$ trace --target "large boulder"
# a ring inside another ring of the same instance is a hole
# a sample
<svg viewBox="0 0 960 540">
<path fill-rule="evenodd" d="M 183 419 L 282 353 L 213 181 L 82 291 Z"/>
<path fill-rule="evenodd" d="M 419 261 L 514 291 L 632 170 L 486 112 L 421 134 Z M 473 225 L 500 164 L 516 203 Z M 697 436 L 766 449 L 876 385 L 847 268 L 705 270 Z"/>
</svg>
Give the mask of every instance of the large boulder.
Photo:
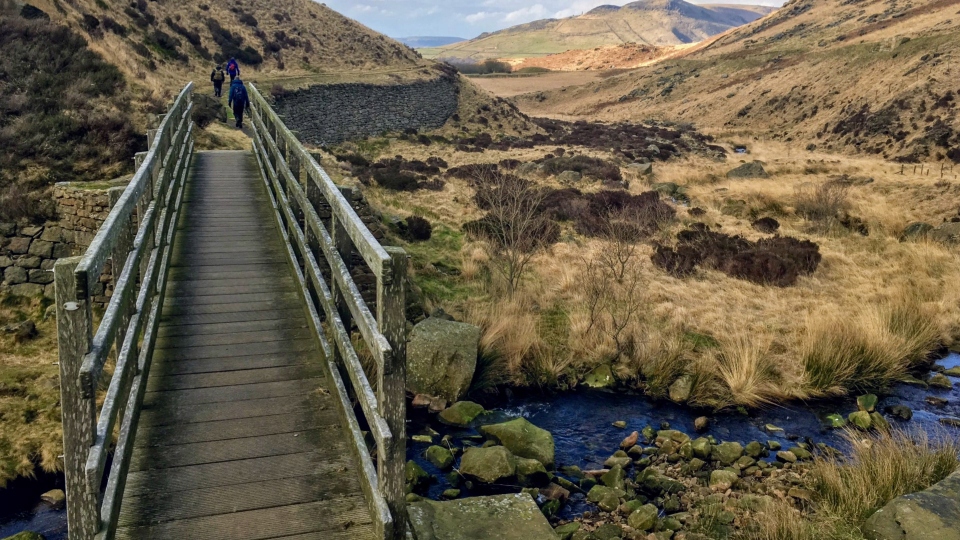
<svg viewBox="0 0 960 540">
<path fill-rule="evenodd" d="M 425 500 L 410 504 L 408 508 L 410 527 L 414 540 L 525 540 L 557 539 L 558 535 L 554 533 L 545 517 L 529 494 L 528 493 L 482 497 L 474 497 L 444 502 Z"/>
<path fill-rule="evenodd" d="M 550 432 L 534 425 L 523 417 L 503 423 L 483 426 L 479 429 L 483 434 L 497 441 L 515 455 L 523 458 L 534 459 L 540 462 L 549 469 L 554 467 L 555 447 L 554 439 Z"/>
<path fill-rule="evenodd" d="M 929 232 L 929 236 L 932 240 L 947 244 L 960 244 L 960 222 L 946 222 Z"/>
<path fill-rule="evenodd" d="M 753 162 L 745 163 L 728 172 L 726 176 L 729 178 L 768 178 L 768 174 L 765 170 L 761 161 L 754 161 Z"/>
<path fill-rule="evenodd" d="M 863 529 L 865 537 L 869 540 L 923 540 L 927 539 L 948 540 L 960 540 L 960 471 L 956 471 L 941 482 L 926 490 L 897 498 L 875 513 L 865 523 Z"/>
<path fill-rule="evenodd" d="M 466 450 L 461 459 L 460 472 L 466 476 L 485 483 L 493 483 L 511 478 L 516 474 L 516 459 L 504 446 L 494 446 L 485 448 L 470 448 Z"/>
<path fill-rule="evenodd" d="M 441 397 L 451 402 L 458 401 L 468 390 L 476 368 L 480 335 L 480 329 L 472 325 L 431 317 L 417 324 L 411 332 L 407 349 L 407 389 L 414 394 L 427 394 Z"/>
</svg>

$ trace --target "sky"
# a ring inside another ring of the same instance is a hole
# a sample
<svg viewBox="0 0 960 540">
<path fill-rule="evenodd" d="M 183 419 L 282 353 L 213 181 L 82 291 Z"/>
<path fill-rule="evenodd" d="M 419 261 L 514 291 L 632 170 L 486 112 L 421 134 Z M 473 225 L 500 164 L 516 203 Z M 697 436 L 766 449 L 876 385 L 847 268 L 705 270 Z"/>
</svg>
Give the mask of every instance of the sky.
<svg viewBox="0 0 960 540">
<path fill-rule="evenodd" d="M 539 19 L 568 17 L 580 14 L 600 5 L 609 4 L 623 5 L 632 0 L 323 0 L 327 6 L 379 32 L 395 38 L 417 36 L 450 36 L 473 38 L 483 32 L 493 31 Z M 699 0 L 693 3 L 756 4 L 778 6 L 784 4 L 781 0 Z"/>
</svg>

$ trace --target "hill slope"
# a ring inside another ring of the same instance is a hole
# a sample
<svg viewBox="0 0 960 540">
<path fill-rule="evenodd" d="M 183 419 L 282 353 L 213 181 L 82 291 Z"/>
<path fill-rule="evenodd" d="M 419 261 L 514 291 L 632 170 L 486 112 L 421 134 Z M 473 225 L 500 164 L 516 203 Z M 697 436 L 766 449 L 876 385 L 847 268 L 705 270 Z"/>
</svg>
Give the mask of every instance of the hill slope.
<svg viewBox="0 0 960 540">
<path fill-rule="evenodd" d="M 544 19 L 483 35 L 469 41 L 435 49 L 425 49 L 421 51 L 427 57 L 471 59 L 531 57 L 557 53 L 575 49 L 591 49 L 596 47 L 626 43 L 636 43 L 646 45 L 675 45 L 699 41 L 757 19 L 775 9 L 760 6 L 696 5 L 680 0 L 641 0 L 621 7 L 605 5 L 579 16 L 562 19 Z"/>
<path fill-rule="evenodd" d="M 775 14 L 720 37 L 679 57 L 598 83 L 562 92 L 533 94 L 520 99 L 527 112 L 599 116 L 609 120 L 653 117 L 689 121 L 707 128 L 771 134 L 783 140 L 876 154 L 907 161 L 948 157 L 960 163 L 960 124 L 957 117 L 958 67 L 955 62 L 960 56 L 960 0 L 860 0 L 793 0 Z"/>
<path fill-rule="evenodd" d="M 247 78 L 254 72 L 263 75 L 290 76 L 337 72 L 413 71 L 428 66 L 414 51 L 318 3 L 307 0 L 233 0 L 225 2 L 182 0 L 149 1 L 145 0 L 77 0 L 69 3 L 56 0 L 30 0 L 34 5 L 48 14 L 54 22 L 67 25 L 87 38 L 91 48 L 133 78 L 146 81 L 148 86 L 171 84 L 178 87 L 189 74 L 203 82 L 214 64 L 235 56 L 246 69 Z"/>
</svg>

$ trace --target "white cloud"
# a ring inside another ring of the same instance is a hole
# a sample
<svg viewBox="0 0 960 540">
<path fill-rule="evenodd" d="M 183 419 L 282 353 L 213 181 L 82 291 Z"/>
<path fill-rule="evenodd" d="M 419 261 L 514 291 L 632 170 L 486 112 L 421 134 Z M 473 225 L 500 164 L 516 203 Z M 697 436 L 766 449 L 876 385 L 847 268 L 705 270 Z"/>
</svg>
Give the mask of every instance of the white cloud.
<svg viewBox="0 0 960 540">
<path fill-rule="evenodd" d="M 497 15 L 496 13 L 486 12 L 478 12 L 466 16 L 464 19 L 471 24 L 476 24 L 484 21 L 493 17 Z"/>
<path fill-rule="evenodd" d="M 507 13 L 503 18 L 503 22 L 511 25 L 524 23 L 547 17 L 549 12 L 546 7 L 539 3 L 532 6 L 527 7 Z"/>
</svg>

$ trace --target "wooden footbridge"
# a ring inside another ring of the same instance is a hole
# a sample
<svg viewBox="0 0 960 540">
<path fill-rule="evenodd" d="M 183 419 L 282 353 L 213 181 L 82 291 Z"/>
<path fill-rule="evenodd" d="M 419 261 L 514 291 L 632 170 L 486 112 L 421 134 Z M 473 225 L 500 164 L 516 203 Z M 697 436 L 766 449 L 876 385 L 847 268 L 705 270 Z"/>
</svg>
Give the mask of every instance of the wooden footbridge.
<svg viewBox="0 0 960 540">
<path fill-rule="evenodd" d="M 191 85 L 186 86 L 151 137 L 131 184 L 115 196 L 111 212 L 84 256 L 59 261 L 55 268 L 68 520 L 70 539 L 395 539 L 404 537 L 405 383 L 404 286 L 408 259 L 402 250 L 380 246 L 359 219 L 348 200 L 251 85 L 253 152 L 195 151 Z M 376 277 L 376 306 L 367 306 L 351 276 L 350 265 L 360 259 Z M 94 316 L 89 292 L 99 280 L 113 282 L 113 294 L 101 318 Z"/>
</svg>

